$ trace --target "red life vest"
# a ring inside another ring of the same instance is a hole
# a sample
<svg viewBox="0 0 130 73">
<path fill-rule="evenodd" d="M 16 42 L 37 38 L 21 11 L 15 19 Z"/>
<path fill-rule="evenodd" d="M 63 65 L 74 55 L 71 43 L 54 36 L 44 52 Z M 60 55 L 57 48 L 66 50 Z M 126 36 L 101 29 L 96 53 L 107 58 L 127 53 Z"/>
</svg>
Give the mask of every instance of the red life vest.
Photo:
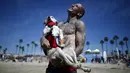
<svg viewBox="0 0 130 73">
<path fill-rule="evenodd" d="M 51 31 L 46 37 L 47 40 L 49 41 L 50 45 L 51 48 L 55 48 L 58 47 L 57 42 L 56 44 L 56 40 L 54 36 L 53 37 Z M 53 22 L 51 21 L 46 24 L 46 25 L 50 27 L 54 26 L 55 24 L 56 26 L 56 22 Z"/>
</svg>

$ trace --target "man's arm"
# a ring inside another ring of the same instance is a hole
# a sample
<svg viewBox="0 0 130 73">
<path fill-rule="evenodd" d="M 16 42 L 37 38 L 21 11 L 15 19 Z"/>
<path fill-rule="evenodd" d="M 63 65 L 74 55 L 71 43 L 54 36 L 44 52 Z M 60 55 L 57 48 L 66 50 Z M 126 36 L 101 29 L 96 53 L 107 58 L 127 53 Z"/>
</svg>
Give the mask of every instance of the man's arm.
<svg viewBox="0 0 130 73">
<path fill-rule="evenodd" d="M 74 36 L 76 36 L 75 40 L 76 38 L 75 45 L 76 43 L 76 47 L 75 51 L 77 56 L 79 56 L 82 52 L 83 50 L 86 37 L 86 31 L 85 26 L 83 21 L 78 21 L 76 24 L 76 35 Z"/>
</svg>

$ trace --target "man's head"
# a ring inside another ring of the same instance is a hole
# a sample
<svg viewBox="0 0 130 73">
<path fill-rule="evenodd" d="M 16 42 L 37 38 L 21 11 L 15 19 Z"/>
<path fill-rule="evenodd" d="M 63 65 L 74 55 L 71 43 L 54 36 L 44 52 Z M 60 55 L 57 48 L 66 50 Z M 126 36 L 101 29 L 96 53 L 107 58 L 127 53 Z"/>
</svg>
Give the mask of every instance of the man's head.
<svg viewBox="0 0 130 73">
<path fill-rule="evenodd" d="M 85 11 L 82 5 L 83 4 L 78 4 L 80 3 L 76 4 L 72 4 L 72 7 L 68 9 L 68 11 L 69 15 L 73 17 L 74 16 L 75 16 L 79 19 L 84 15 Z"/>
</svg>

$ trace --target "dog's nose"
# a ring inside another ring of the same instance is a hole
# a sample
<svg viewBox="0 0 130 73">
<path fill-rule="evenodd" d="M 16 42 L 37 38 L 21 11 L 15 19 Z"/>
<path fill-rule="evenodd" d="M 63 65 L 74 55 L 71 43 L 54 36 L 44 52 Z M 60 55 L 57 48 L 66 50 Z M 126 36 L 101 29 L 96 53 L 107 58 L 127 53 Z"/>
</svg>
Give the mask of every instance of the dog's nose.
<svg viewBox="0 0 130 73">
<path fill-rule="evenodd" d="M 44 20 L 43 24 L 47 24 L 47 20 Z"/>
</svg>

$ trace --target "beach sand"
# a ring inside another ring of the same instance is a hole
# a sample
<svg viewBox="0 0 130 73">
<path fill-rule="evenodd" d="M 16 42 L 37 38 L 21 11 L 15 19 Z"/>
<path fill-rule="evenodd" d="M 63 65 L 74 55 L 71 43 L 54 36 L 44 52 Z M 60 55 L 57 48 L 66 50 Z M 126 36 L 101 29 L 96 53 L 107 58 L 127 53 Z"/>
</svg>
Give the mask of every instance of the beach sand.
<svg viewBox="0 0 130 73">
<path fill-rule="evenodd" d="M 46 68 L 48 64 L 47 62 L 40 63 L 36 63 L 36 62 L 31 63 L 21 62 L 23 63 L 18 62 L 14 63 L 10 62 L 0 62 L 0 73 L 45 73 Z M 87 63 L 89 64 L 83 64 L 83 65 L 91 68 L 92 69 L 91 73 L 130 73 L 130 68 L 123 69 L 120 67 L 124 67 L 122 65 L 118 66 L 120 65 L 105 64 L 93 64 Z M 81 70 L 78 70 L 78 73 L 86 73 Z"/>
</svg>

